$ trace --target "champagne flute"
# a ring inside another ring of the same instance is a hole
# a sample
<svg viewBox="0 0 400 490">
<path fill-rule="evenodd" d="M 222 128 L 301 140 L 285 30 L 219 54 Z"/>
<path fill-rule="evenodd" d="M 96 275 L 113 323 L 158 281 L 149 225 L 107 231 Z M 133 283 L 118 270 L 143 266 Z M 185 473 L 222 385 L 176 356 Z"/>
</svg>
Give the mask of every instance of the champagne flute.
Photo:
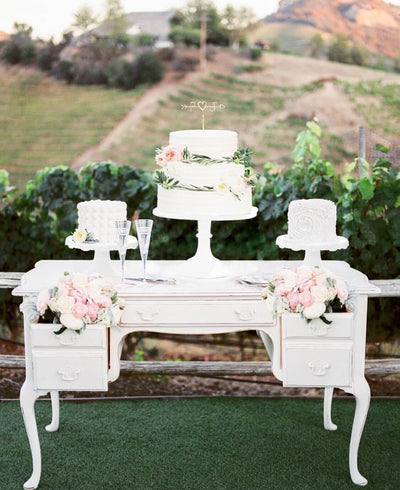
<svg viewBox="0 0 400 490">
<path fill-rule="evenodd" d="M 121 263 L 122 275 L 121 282 L 124 282 L 125 270 L 125 262 L 128 238 L 131 226 L 131 221 L 126 220 L 115 221 L 115 225 L 118 243 L 118 250 Z"/>
<path fill-rule="evenodd" d="M 149 219 L 136 219 L 135 222 L 139 248 L 143 266 L 143 285 L 147 284 L 146 283 L 146 267 L 149 248 L 152 228 L 153 224 L 153 220 Z"/>
</svg>

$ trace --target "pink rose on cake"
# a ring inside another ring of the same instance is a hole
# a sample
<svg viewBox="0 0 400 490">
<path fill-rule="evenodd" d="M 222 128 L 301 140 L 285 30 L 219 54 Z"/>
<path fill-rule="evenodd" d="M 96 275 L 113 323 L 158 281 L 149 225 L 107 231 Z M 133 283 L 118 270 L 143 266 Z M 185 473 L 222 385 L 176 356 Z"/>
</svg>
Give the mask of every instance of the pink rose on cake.
<svg viewBox="0 0 400 490">
<path fill-rule="evenodd" d="M 348 291 L 345 283 L 342 279 L 335 276 L 330 272 L 320 267 L 314 267 L 302 266 L 294 269 L 283 268 L 274 273 L 274 275 L 267 288 L 262 291 L 262 296 L 266 301 L 268 309 L 275 315 L 280 315 L 286 313 L 300 313 L 307 323 L 314 319 L 319 318 L 326 323 L 332 323 L 325 317 L 325 313 L 329 313 L 339 311 L 346 311 L 346 301 L 348 298 Z"/>
<path fill-rule="evenodd" d="M 182 161 L 183 157 L 183 150 L 177 147 L 169 145 L 160 149 L 156 149 L 156 153 L 155 160 L 157 164 L 162 167 L 166 167 L 169 162 L 178 161 Z"/>
</svg>

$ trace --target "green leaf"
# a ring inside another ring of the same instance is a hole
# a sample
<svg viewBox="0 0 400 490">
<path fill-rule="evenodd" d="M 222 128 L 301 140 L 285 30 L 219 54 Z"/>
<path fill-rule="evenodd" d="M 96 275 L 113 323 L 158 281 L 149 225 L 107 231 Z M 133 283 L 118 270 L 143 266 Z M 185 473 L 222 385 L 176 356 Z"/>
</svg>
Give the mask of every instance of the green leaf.
<svg viewBox="0 0 400 490">
<path fill-rule="evenodd" d="M 365 200 L 369 200 L 373 198 L 374 196 L 374 184 L 370 181 L 368 177 L 365 177 L 360 180 L 358 184 L 358 188 L 360 192 L 363 199 Z"/>
</svg>

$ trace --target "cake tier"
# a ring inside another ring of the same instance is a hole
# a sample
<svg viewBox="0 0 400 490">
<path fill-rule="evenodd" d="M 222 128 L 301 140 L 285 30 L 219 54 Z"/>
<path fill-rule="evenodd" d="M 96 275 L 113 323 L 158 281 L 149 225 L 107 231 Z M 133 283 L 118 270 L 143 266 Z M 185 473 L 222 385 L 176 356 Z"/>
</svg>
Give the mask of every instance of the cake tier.
<svg viewBox="0 0 400 490">
<path fill-rule="evenodd" d="M 252 195 L 251 188 L 246 188 L 240 199 L 234 196 L 232 193 L 220 194 L 214 191 L 194 191 L 178 189 L 168 189 L 158 186 L 158 201 L 157 210 L 161 213 L 181 216 L 186 215 L 190 220 L 194 217 L 201 216 L 239 215 L 248 213 L 252 211 Z"/>
<path fill-rule="evenodd" d="M 222 182 L 233 182 L 243 178 L 245 169 L 243 165 L 237 164 L 231 162 L 210 164 L 206 165 L 197 163 L 185 163 L 177 161 L 173 161 L 168 163 L 164 169 L 165 174 L 179 181 L 181 185 L 202 187 L 203 186 L 209 186 L 213 187 Z"/>
<path fill-rule="evenodd" d="M 117 240 L 115 228 L 115 221 L 126 220 L 127 218 L 127 206 L 125 202 L 104 200 L 92 200 L 78 203 L 78 229 L 85 229 L 92 234 L 94 239 L 102 243 L 115 243 Z"/>
<path fill-rule="evenodd" d="M 336 205 L 332 201 L 321 199 L 305 199 L 303 200 L 297 200 L 290 202 L 288 212 L 288 237 L 292 240 L 323 243 L 324 242 L 329 242 L 336 239 Z"/>
<path fill-rule="evenodd" d="M 183 148 L 187 147 L 191 154 L 195 154 L 204 155 L 214 159 L 225 157 L 231 157 L 236 151 L 238 147 L 238 137 L 237 132 L 225 130 L 184 130 L 180 131 L 170 132 L 169 137 L 169 145 Z"/>
</svg>

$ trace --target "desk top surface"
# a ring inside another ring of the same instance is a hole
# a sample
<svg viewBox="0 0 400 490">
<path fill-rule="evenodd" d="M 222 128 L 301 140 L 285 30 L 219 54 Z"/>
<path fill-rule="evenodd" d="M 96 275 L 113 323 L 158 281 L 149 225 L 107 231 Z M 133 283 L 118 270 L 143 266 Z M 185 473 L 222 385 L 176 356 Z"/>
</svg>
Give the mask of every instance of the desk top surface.
<svg viewBox="0 0 400 490">
<path fill-rule="evenodd" d="M 149 261 L 147 267 L 149 276 L 175 280 L 175 284 L 153 284 L 143 287 L 131 281 L 117 286 L 120 295 L 128 298 L 132 296 L 144 298 L 169 297 L 208 297 L 231 296 L 252 299 L 259 298 L 263 281 L 267 282 L 275 271 L 283 267 L 297 267 L 303 263 L 299 261 L 225 261 L 221 262 L 229 273 L 225 277 L 209 279 L 193 278 L 180 274 L 180 268 L 186 261 Z M 54 285 L 65 272 L 87 272 L 91 262 L 87 260 L 44 260 L 38 262 L 33 269 L 22 276 L 21 285 L 13 290 L 13 295 L 18 296 L 34 295 L 43 289 Z M 323 261 L 322 266 L 346 280 L 350 291 L 356 294 L 366 294 L 376 292 L 377 288 L 369 282 L 367 277 L 363 273 L 351 268 L 347 263 L 339 261 Z M 138 260 L 127 260 L 126 265 L 126 277 L 141 277 L 142 271 L 142 263 Z M 119 262 L 115 260 L 115 267 L 118 271 Z"/>
</svg>

